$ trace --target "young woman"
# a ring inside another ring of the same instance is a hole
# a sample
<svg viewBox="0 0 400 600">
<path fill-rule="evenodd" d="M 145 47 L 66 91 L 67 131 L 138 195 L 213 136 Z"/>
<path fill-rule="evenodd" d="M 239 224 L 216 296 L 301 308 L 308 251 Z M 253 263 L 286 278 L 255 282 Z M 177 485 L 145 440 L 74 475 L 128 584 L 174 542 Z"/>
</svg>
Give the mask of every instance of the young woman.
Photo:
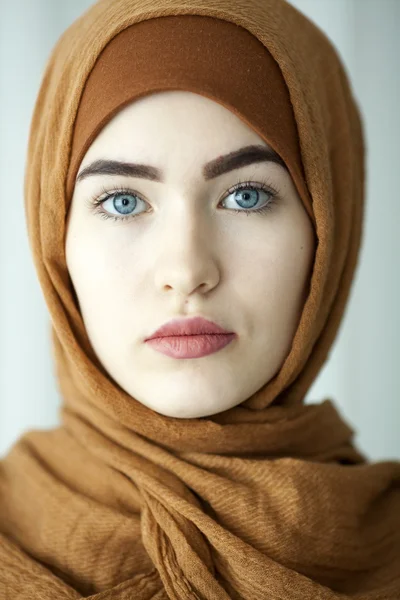
<svg viewBox="0 0 400 600">
<path fill-rule="evenodd" d="M 31 248 L 52 321 L 55 360 L 63 403 L 59 428 L 24 433 L 0 464 L 0 597 L 38 600 L 58 598 L 212 600 L 396 599 L 400 597 L 400 462 L 369 463 L 352 442 L 353 433 L 330 400 L 306 406 L 303 399 L 328 355 L 345 309 L 358 258 L 364 202 L 364 147 L 360 116 L 345 71 L 333 46 L 320 30 L 284 0 L 242 0 L 160 1 L 103 0 L 95 4 L 60 37 L 47 64 L 33 116 L 26 169 L 25 196 Z"/>
</svg>

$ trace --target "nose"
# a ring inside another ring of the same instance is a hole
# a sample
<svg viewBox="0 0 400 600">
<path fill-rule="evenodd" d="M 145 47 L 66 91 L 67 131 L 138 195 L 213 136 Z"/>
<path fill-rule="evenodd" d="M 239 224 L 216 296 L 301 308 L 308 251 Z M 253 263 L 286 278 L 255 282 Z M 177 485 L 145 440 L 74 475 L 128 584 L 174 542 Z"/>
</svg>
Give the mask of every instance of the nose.
<svg viewBox="0 0 400 600">
<path fill-rule="evenodd" d="M 214 241 L 216 236 L 213 232 L 210 224 L 193 215 L 188 218 L 177 218 L 174 229 L 170 227 L 164 232 L 157 253 L 154 276 L 156 289 L 162 292 L 174 290 L 176 294 L 186 297 L 196 292 L 204 294 L 216 287 L 220 279 L 220 258 L 218 254 L 218 244 Z"/>
</svg>

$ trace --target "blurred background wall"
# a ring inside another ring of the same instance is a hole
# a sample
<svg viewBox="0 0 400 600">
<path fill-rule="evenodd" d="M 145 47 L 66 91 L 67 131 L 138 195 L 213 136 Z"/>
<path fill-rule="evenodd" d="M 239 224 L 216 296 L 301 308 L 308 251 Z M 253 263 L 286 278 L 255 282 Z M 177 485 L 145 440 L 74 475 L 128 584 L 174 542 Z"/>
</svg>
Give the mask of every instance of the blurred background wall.
<svg viewBox="0 0 400 600">
<path fill-rule="evenodd" d="M 367 201 L 364 238 L 359 265 L 346 315 L 328 361 L 307 395 L 306 403 L 318 402 L 327 397 L 333 399 L 355 432 L 355 442 L 373 460 L 400 459 L 400 198 L 398 177 L 400 160 L 400 35 L 400 0 L 290 0 L 294 5 L 321 27 L 334 43 L 345 64 L 363 116 L 367 146 Z M 33 265 L 27 239 L 23 201 L 23 184 L 25 159 L 30 121 L 46 60 L 61 33 L 93 3 L 88 0 L 15 0 L 11 3 L 0 0 L 0 178 L 1 182 L 0 235 L 0 456 L 4 455 L 20 435 L 28 429 L 49 428 L 59 424 L 58 410 L 60 403 L 51 355 L 49 318 Z"/>
</svg>

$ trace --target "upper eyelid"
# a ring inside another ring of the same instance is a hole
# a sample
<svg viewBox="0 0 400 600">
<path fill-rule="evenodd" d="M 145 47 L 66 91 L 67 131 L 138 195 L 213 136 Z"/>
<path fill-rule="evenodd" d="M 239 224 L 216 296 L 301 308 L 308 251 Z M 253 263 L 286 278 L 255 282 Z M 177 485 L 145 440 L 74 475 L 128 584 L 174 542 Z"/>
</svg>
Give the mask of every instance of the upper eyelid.
<svg viewBox="0 0 400 600">
<path fill-rule="evenodd" d="M 103 204 L 107 201 L 113 196 L 119 193 L 128 193 L 133 194 L 139 198 L 143 202 L 150 205 L 149 201 L 142 197 L 141 193 L 128 186 L 125 187 L 115 188 L 108 190 L 101 194 L 97 195 L 93 201 L 97 204 Z M 260 188 L 260 191 L 262 191 L 262 187 L 270 187 L 273 195 L 278 195 L 279 193 L 269 182 L 245 180 L 246 181 L 240 181 L 226 189 L 223 193 L 221 197 L 219 197 L 219 201 L 223 200 L 228 195 L 232 194 L 238 186 L 245 185 L 252 185 Z"/>
<path fill-rule="evenodd" d="M 251 175 L 246 175 L 246 177 L 236 177 L 237 181 L 227 188 L 224 186 L 222 194 L 232 193 L 234 188 L 241 184 L 258 185 L 270 187 L 272 191 L 278 194 L 280 190 L 270 180 L 270 176 L 264 173 L 258 173 L 256 172 Z M 115 184 L 115 186 L 106 186 L 103 182 L 100 192 L 92 195 L 98 199 L 102 198 L 103 199 L 109 195 L 126 192 L 133 193 L 146 202 L 148 202 L 142 193 L 135 189 L 135 186 L 128 184 Z"/>
</svg>

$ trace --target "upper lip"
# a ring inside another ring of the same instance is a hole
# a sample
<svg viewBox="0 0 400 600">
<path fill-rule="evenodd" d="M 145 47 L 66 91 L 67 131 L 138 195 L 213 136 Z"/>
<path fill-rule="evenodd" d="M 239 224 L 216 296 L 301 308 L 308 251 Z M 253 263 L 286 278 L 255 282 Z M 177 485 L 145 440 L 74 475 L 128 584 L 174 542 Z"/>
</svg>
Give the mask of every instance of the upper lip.
<svg viewBox="0 0 400 600">
<path fill-rule="evenodd" d="M 164 324 L 159 328 L 149 337 L 144 340 L 146 341 L 153 338 L 172 336 L 197 335 L 204 334 L 226 334 L 233 333 L 226 330 L 219 326 L 215 323 L 201 317 L 194 317 L 192 318 L 176 318 Z"/>
</svg>

